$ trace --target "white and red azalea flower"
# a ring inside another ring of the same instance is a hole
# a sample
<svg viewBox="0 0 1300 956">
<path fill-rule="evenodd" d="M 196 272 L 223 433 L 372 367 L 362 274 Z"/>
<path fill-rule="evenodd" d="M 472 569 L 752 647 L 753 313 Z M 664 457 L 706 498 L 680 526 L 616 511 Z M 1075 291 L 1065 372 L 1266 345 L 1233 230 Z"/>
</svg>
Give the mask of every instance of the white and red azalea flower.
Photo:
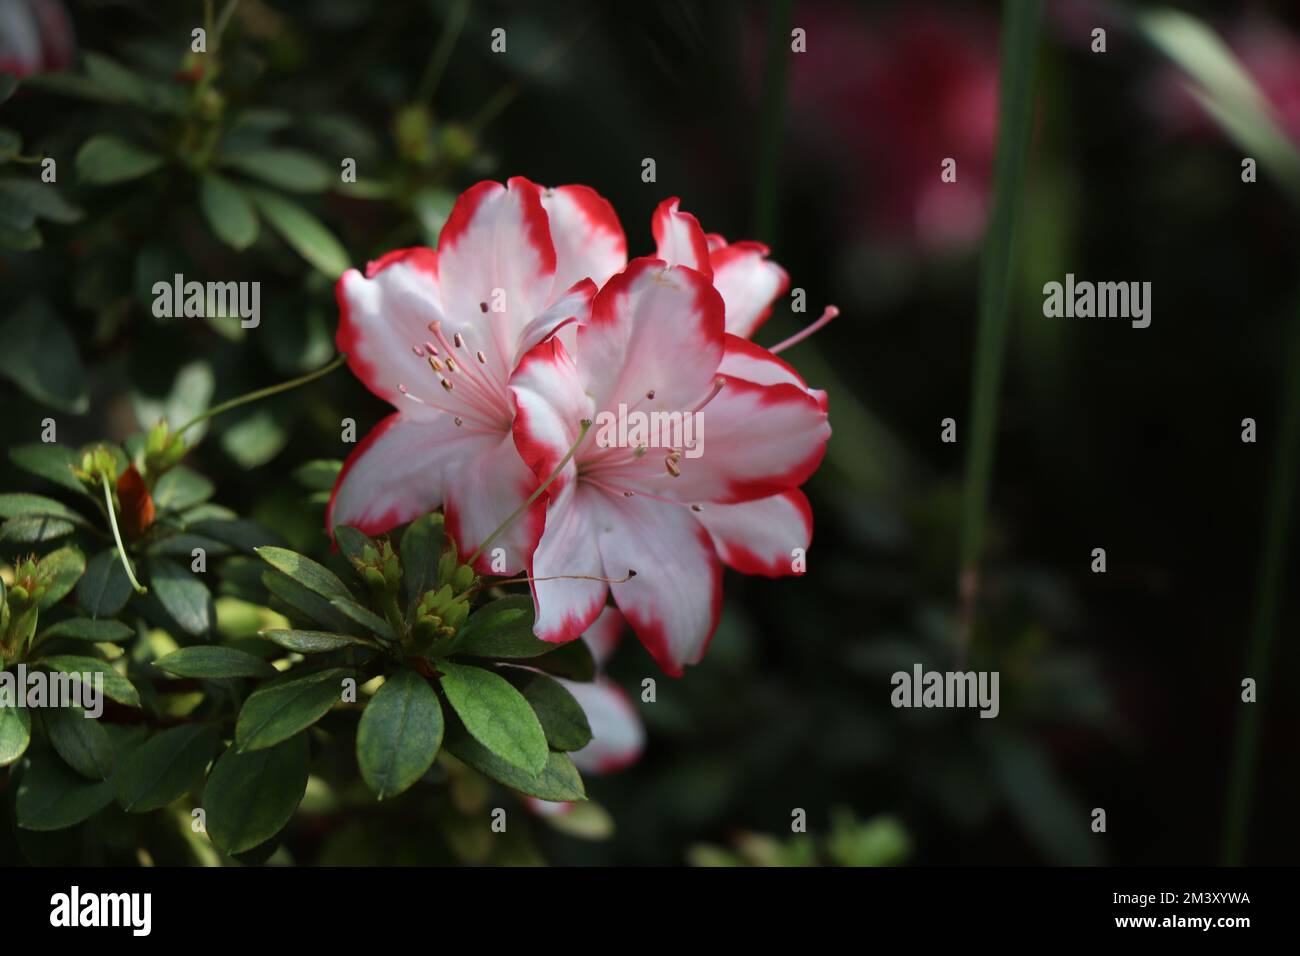
<svg viewBox="0 0 1300 956">
<path fill-rule="evenodd" d="M 530 573 L 537 610 L 536 634 L 548 641 L 569 641 L 593 626 L 610 593 L 656 661 L 671 675 L 702 657 L 720 611 L 721 563 L 748 574 L 793 574 L 792 553 L 811 542 L 811 511 L 798 487 L 819 465 L 829 433 L 826 398 L 770 351 L 748 341 L 790 282 L 763 245 L 708 235 L 674 198 L 660 204 L 651 220 L 657 258 L 627 261 L 624 233 L 609 204 L 586 186 L 541 189 L 523 178 L 479 183 L 460 197 L 440 237 L 439 249 L 402 249 L 344 275 L 337 286 L 341 317 L 337 343 L 364 384 L 398 409 L 371 432 L 346 462 L 330 501 L 327 525 L 350 524 L 375 535 L 440 506 L 461 555 L 473 553 L 553 472 L 578 439 L 581 421 L 619 406 L 654 411 L 708 412 L 708 456 L 683 461 L 681 453 L 598 447 L 589 433 L 557 479 L 493 544 L 506 552 L 504 567 L 483 553 L 476 562 L 479 572 Z"/>
<path fill-rule="evenodd" d="M 355 374 L 374 393 L 399 409 L 378 425 L 348 458 L 333 491 L 327 514 L 328 528 L 345 523 L 375 535 L 440 506 L 445 508 L 448 529 L 462 556 L 472 553 L 538 486 L 515 450 L 511 434 L 514 409 L 507 383 L 521 356 L 565 322 L 586 320 L 596 287 L 625 265 L 626 255 L 623 233 L 610 205 L 587 186 L 568 186 L 545 191 L 521 177 L 507 183 L 481 182 L 460 196 L 441 234 L 438 251 L 422 248 L 399 250 L 368 264 L 365 275 L 349 269 L 336 286 L 341 318 L 336 340 Z M 545 501 L 540 501 L 493 543 L 504 550 L 505 562 L 494 570 L 513 574 L 523 568 L 542 531 Z M 478 561 L 480 571 L 490 570 L 490 556 L 484 553 Z"/>
<path fill-rule="evenodd" d="M 743 570 L 768 574 L 791 573 L 792 549 L 808 542 L 812 522 L 806 499 L 797 489 L 820 464 L 829 432 L 824 404 L 783 363 L 747 341 L 724 332 L 724 302 L 707 275 L 695 268 L 643 257 L 612 278 L 595 297 L 590 322 L 577 328 L 574 352 L 554 336 L 526 354 L 510 381 L 517 408 L 514 429 L 517 449 L 540 480 L 556 472 L 571 447 L 577 448 L 549 488 L 545 528 L 532 558 L 530 571 L 537 612 L 535 631 L 545 641 L 567 641 L 581 634 L 602 610 L 609 592 L 638 637 L 665 671 L 674 675 L 701 658 L 721 612 L 721 555 Z M 700 458 L 685 458 L 674 450 L 600 446 L 591 430 L 579 441 L 581 422 L 621 407 L 649 412 L 702 412 L 707 422 L 707 446 Z M 748 379 L 732 373 L 741 367 L 751 371 Z"/>
</svg>

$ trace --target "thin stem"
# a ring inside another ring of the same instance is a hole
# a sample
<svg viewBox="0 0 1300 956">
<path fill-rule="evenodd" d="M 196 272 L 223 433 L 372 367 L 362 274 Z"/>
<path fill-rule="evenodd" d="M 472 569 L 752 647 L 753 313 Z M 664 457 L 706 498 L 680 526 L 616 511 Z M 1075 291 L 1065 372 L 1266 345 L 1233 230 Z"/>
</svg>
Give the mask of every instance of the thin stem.
<svg viewBox="0 0 1300 956">
<path fill-rule="evenodd" d="M 436 91 L 463 27 L 470 5 L 469 0 L 459 0 L 451 9 L 436 46 L 417 87 L 416 101 L 427 106 L 431 105 Z"/>
<path fill-rule="evenodd" d="M 756 177 L 755 210 L 755 235 L 761 241 L 774 245 L 777 223 L 777 201 L 779 189 L 781 144 L 784 122 L 792 4 L 791 0 L 770 0 L 768 7 L 768 34 L 760 103 L 759 129 L 756 147 L 758 166 Z"/>
<path fill-rule="evenodd" d="M 982 548 L 994 453 L 1002 363 L 1008 324 L 1008 292 L 1014 260 L 1015 242 L 1031 136 L 1034 98 L 1034 69 L 1041 9 L 1040 0 L 1004 0 L 1002 25 L 998 136 L 995 159 L 992 210 L 981 261 L 978 331 L 971 395 L 971 421 L 960 537 L 960 597 L 959 654 L 963 654 L 969 641 L 974 604 L 978 589 L 978 563 Z"/>
<path fill-rule="evenodd" d="M 489 547 L 492 542 L 522 515 L 559 476 L 572 458 L 583 441 L 593 421 L 585 418 L 580 424 L 580 432 L 578 437 L 546 481 L 531 494 L 528 499 L 506 518 L 469 557 L 464 563 L 472 568 L 478 557 Z"/>
<path fill-rule="evenodd" d="M 114 539 L 123 565 L 130 581 L 136 593 L 143 595 L 148 593 L 146 588 L 140 584 L 135 575 L 120 534 L 112 499 L 112 492 L 108 480 L 107 475 L 101 472 L 101 479 L 105 494 L 105 502 Z"/>
<path fill-rule="evenodd" d="M 176 430 L 175 434 L 179 435 L 197 424 L 225 411 L 292 389 L 324 376 L 341 366 L 347 359 L 346 354 L 340 354 L 331 362 L 322 368 L 295 379 L 254 391 L 216 405 L 197 416 Z"/>
<path fill-rule="evenodd" d="M 1227 817 L 1222 847 L 1223 864 L 1237 867 L 1244 859 L 1257 766 L 1262 712 L 1274 687 L 1267 683 L 1279 616 L 1281 585 L 1285 564 L 1286 544 L 1292 521 L 1297 470 L 1297 440 L 1300 435 L 1300 315 L 1295 324 L 1288 363 L 1284 371 L 1286 385 L 1282 401 L 1280 425 L 1269 475 L 1268 500 L 1252 614 L 1250 638 L 1244 675 L 1256 680 L 1257 702 L 1242 705 L 1244 710 L 1235 732 L 1233 764 L 1227 801 Z"/>
</svg>

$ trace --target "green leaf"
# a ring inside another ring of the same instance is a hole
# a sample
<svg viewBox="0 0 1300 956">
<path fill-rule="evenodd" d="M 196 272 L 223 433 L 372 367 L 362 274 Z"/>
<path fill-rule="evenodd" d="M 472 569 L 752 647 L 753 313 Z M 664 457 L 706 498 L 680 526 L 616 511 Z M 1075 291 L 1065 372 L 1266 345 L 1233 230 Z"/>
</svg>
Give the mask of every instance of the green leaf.
<svg viewBox="0 0 1300 956">
<path fill-rule="evenodd" d="M 437 585 L 437 573 L 438 563 L 443 551 L 445 540 L 444 520 L 442 514 L 427 514 L 416 519 L 408 526 L 401 538 L 399 551 L 404 574 L 404 582 L 409 614 L 424 593 Z"/>
<path fill-rule="evenodd" d="M 351 261 L 347 251 L 323 224 L 299 205 L 267 190 L 251 189 L 247 190 L 261 214 L 282 238 L 309 263 L 331 279 L 336 279 L 349 268 Z"/>
<path fill-rule="evenodd" d="M 244 651 L 222 646 L 191 646 L 181 648 L 155 661 L 154 666 L 169 673 L 183 677 L 207 679 L 238 678 L 275 678 L 279 672 L 268 663 Z"/>
<path fill-rule="evenodd" d="M 311 155 L 297 150 L 277 148 L 251 150 L 224 155 L 219 159 L 222 166 L 234 169 L 289 192 L 307 193 L 322 192 L 330 186 L 332 174 L 331 168 Z"/>
<path fill-rule="evenodd" d="M 548 751 L 545 734 L 537 717 L 523 696 L 500 675 L 481 668 L 440 661 L 437 666 L 442 673 L 441 684 L 449 702 L 463 722 L 468 732 L 486 748 L 530 777 L 541 773 L 546 764 Z"/>
<path fill-rule="evenodd" d="M 215 490 L 211 481 L 184 465 L 177 465 L 160 476 L 155 484 L 152 495 L 156 507 L 160 510 L 177 512 L 185 510 L 208 500 Z"/>
<path fill-rule="evenodd" d="M 330 630 L 350 634 L 356 633 L 361 629 L 358 625 L 331 605 L 328 601 L 278 570 L 268 569 L 262 575 L 261 580 L 271 594 L 283 601 L 288 607 L 310 621 L 324 626 Z"/>
<path fill-rule="evenodd" d="M 0 767 L 8 766 L 20 758 L 25 752 L 30 742 L 30 729 L 31 721 L 29 711 L 24 707 L 0 705 Z"/>
<path fill-rule="evenodd" d="M 329 600 L 340 599 L 346 601 L 355 601 L 351 593 L 334 573 L 309 558 L 287 549 L 276 547 L 264 547 L 256 550 L 257 555 L 270 565 L 315 593 Z"/>
<path fill-rule="evenodd" d="M 288 650 L 303 654 L 326 653 L 353 646 L 360 646 L 374 649 L 378 646 L 365 639 L 348 635 L 317 631 L 285 629 L 260 630 L 259 635 Z"/>
<path fill-rule="evenodd" d="M 214 174 L 203 175 L 200 190 L 200 202 L 202 210 L 215 235 L 232 248 L 243 251 L 254 243 L 259 231 L 258 221 L 252 205 L 241 191 L 224 178 Z"/>
<path fill-rule="evenodd" d="M 149 587 L 167 612 L 183 630 L 192 635 L 202 635 L 209 630 L 213 615 L 211 596 L 207 587 L 194 572 L 166 558 L 149 558 Z"/>
<path fill-rule="evenodd" d="M 329 602 L 331 606 L 368 630 L 391 644 L 398 639 L 391 626 L 385 619 L 362 606 L 352 599 L 334 599 Z"/>
<path fill-rule="evenodd" d="M 399 794 L 414 784 L 431 765 L 441 745 L 443 733 L 443 715 L 437 695 L 424 677 L 410 669 L 401 669 L 389 677 L 368 704 L 359 723 L 356 741 L 357 759 L 363 778 L 380 800 Z"/>
<path fill-rule="evenodd" d="M 40 610 L 48 610 L 70 593 L 81 577 L 86 569 L 86 560 L 80 550 L 72 546 L 65 546 L 46 555 L 39 560 L 37 576 L 45 584 L 45 591 L 38 603 Z"/>
<path fill-rule="evenodd" d="M 282 451 L 291 436 L 283 411 L 264 407 L 255 410 L 228 426 L 221 434 L 221 448 L 242 468 L 249 470 L 267 463 Z"/>
<path fill-rule="evenodd" d="M 292 474 L 295 480 L 310 490 L 328 491 L 332 489 L 341 471 L 343 461 L 335 460 L 311 460 L 297 467 Z"/>
<path fill-rule="evenodd" d="M 0 76 L 0 103 L 7 101 L 12 95 L 18 87 L 18 78 L 12 74 L 4 74 Z"/>
<path fill-rule="evenodd" d="M 0 527 L 0 540 L 22 543 L 37 543 L 56 539 L 71 533 L 74 529 L 74 525 L 66 520 L 44 516 L 25 516 L 6 520 Z"/>
<path fill-rule="evenodd" d="M 343 679 L 351 676 L 351 671 L 343 668 L 334 668 L 302 675 L 292 675 L 260 688 L 248 697 L 239 714 L 236 724 L 235 742 L 241 751 L 255 751 L 271 747 L 309 727 L 326 714 L 341 699 Z"/>
<path fill-rule="evenodd" d="M 309 749 L 306 734 L 300 734 L 273 747 L 252 752 L 241 752 L 232 746 L 218 759 L 208 779 L 203 798 L 209 835 L 215 844 L 227 854 L 241 853 L 264 843 L 286 826 L 297 808 L 306 789 Z"/>
<path fill-rule="evenodd" d="M 550 653 L 530 660 L 529 666 L 539 669 L 556 676 L 580 682 L 589 682 L 594 679 L 596 667 L 590 650 L 584 640 L 579 638 L 560 645 Z"/>
<path fill-rule="evenodd" d="M 56 443 L 33 443 L 9 449 L 10 460 L 20 468 L 70 490 L 89 496 L 89 492 L 73 473 L 73 469 L 80 466 L 80 456 L 73 450 Z"/>
<path fill-rule="evenodd" d="M 166 806 L 184 794 L 204 772 L 219 742 L 216 727 L 204 724 L 189 724 L 164 730 L 131 752 L 122 762 L 114 778 L 115 791 L 119 805 L 128 812 L 145 812 Z"/>
<path fill-rule="evenodd" d="M 0 179 L 0 200 L 22 209 L 24 216 L 66 224 L 76 222 L 82 218 L 82 211 L 69 203 L 61 194 L 56 185 L 33 180 L 26 180 L 15 178 Z"/>
<path fill-rule="evenodd" d="M 180 114 L 186 106 L 186 96 L 183 87 L 177 84 L 159 82 L 131 70 L 102 54 L 87 50 L 84 56 L 87 78 L 104 95 L 119 103 L 131 104 L 154 112 Z"/>
<path fill-rule="evenodd" d="M 128 639 L 133 633 L 130 627 L 116 620 L 97 620 L 86 618 L 72 618 L 57 623 L 44 630 L 38 637 L 38 642 L 59 638 L 98 643 L 119 643 Z"/>
<path fill-rule="evenodd" d="M 103 693 L 113 700 L 126 705 L 139 708 L 141 704 L 138 692 L 131 682 L 102 660 L 85 656 L 60 654 L 41 658 L 33 663 L 55 672 L 67 673 L 81 680 L 83 674 L 103 674 Z"/>
<path fill-rule="evenodd" d="M 76 589 L 76 602 L 94 618 L 115 616 L 125 606 L 133 591 L 130 581 L 123 568 L 116 548 L 109 548 L 91 559 Z"/>
<path fill-rule="evenodd" d="M 75 340 L 65 325 L 42 299 L 30 297 L 0 322 L 0 374 L 10 379 L 32 398 L 57 409 L 75 414 L 84 413 L 89 407 L 85 372 L 78 354 Z"/>
<path fill-rule="evenodd" d="M 36 753 L 32 758 L 18 788 L 15 806 L 18 826 L 24 829 L 42 831 L 63 829 L 81 823 L 111 803 L 113 798 L 113 787 L 109 781 L 94 782 L 85 780 L 49 753 Z"/>
<path fill-rule="evenodd" d="M 176 374 L 168 394 L 160 400 L 132 390 L 131 401 L 137 420 L 143 429 L 148 429 L 163 419 L 174 429 L 184 426 L 208 409 L 215 387 L 215 376 L 210 364 L 203 359 L 184 364 Z M 208 425 L 206 420 L 197 423 L 185 433 L 186 440 L 191 447 L 200 441 L 206 433 Z"/>
<path fill-rule="evenodd" d="M 460 728 L 448 730 L 444 748 L 459 759 L 489 777 L 523 794 L 551 801 L 586 800 L 585 790 L 580 775 L 567 754 L 554 752 L 548 754 L 544 767 L 540 773 L 530 775 L 498 757 Z"/>
<path fill-rule="evenodd" d="M 81 707 L 71 706 L 49 709 L 44 712 L 44 724 L 51 744 L 63 760 L 84 777 L 95 780 L 106 780 L 111 773 L 113 768 L 113 747 L 104 728 L 96 719 L 87 718 Z"/>
<path fill-rule="evenodd" d="M 78 176 L 84 182 L 94 184 L 112 184 L 131 180 L 151 173 L 163 165 L 164 157 L 113 135 L 101 134 L 86 141 L 78 152 L 75 160 Z"/>
<path fill-rule="evenodd" d="M 344 525 L 334 527 L 335 540 L 341 553 L 350 560 L 358 560 L 362 558 L 364 551 L 367 547 L 378 549 L 374 541 L 358 529 Z"/>
<path fill-rule="evenodd" d="M 0 517 L 7 518 L 35 515 L 61 517 L 78 524 L 87 524 L 86 520 L 82 515 L 56 500 L 39 495 L 26 493 L 11 493 L 9 494 L 0 494 Z"/>
<path fill-rule="evenodd" d="M 517 687 L 533 709 L 544 730 L 548 744 L 554 750 L 575 751 L 584 747 L 592 740 L 592 733 L 588 719 L 581 706 L 568 689 L 549 676 L 513 669 L 509 675 L 510 682 Z"/>
<path fill-rule="evenodd" d="M 22 137 L 16 132 L 7 128 L 0 128 L 0 163 L 7 162 L 22 152 Z"/>
<path fill-rule="evenodd" d="M 485 604 L 471 615 L 462 629 L 456 645 L 456 653 L 487 658 L 514 659 L 533 658 L 553 652 L 559 645 L 542 641 L 533 634 L 534 614 L 532 598 L 528 595 L 510 595 Z"/>
</svg>

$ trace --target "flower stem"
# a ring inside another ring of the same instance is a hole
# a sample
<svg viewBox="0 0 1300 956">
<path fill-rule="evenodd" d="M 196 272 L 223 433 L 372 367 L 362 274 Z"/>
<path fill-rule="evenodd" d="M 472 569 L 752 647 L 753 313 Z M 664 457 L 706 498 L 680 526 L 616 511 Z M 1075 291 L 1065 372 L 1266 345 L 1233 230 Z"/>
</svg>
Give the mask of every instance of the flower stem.
<svg viewBox="0 0 1300 956">
<path fill-rule="evenodd" d="M 476 560 L 490 545 L 501 534 L 522 515 L 559 476 L 572 458 L 583 441 L 593 422 L 589 419 L 584 419 L 580 424 L 579 436 L 551 474 L 532 494 L 493 531 L 464 563 L 472 568 Z"/>
<path fill-rule="evenodd" d="M 1034 71 L 1041 7 L 1039 0 L 1004 0 L 1002 23 L 998 135 L 995 159 L 992 210 L 981 261 L 977 347 L 972 381 L 970 442 L 966 462 L 966 481 L 961 520 L 959 592 L 960 598 L 959 655 L 964 653 L 970 639 L 970 626 L 978 585 L 978 563 L 982 548 L 993 461 L 1002 364 L 1008 323 L 1008 300 L 1016 234 L 1031 136 L 1034 99 Z"/>
<path fill-rule="evenodd" d="M 1300 436 L 1300 315 L 1295 324 L 1288 363 L 1284 371 L 1286 385 L 1282 401 L 1280 423 L 1269 474 L 1268 503 L 1251 618 L 1251 632 L 1244 675 L 1256 680 L 1257 702 L 1243 704 L 1242 716 L 1236 728 L 1232 769 L 1227 800 L 1227 816 L 1222 847 L 1222 863 L 1235 867 L 1243 862 L 1256 774 L 1262 713 L 1274 686 L 1267 683 L 1279 613 L 1281 580 L 1285 566 L 1286 545 L 1294 511 L 1294 490 L 1297 479 L 1297 441 Z"/>
<path fill-rule="evenodd" d="M 416 101 L 430 107 L 442 76 L 462 30 L 470 4 L 469 0 L 459 0 L 451 8 L 436 45 L 417 88 Z"/>
<path fill-rule="evenodd" d="M 130 581 L 136 593 L 143 595 L 148 593 L 147 588 L 140 584 L 135 575 L 120 534 L 113 503 L 112 494 L 107 475 L 101 472 L 101 481 L 104 489 L 106 506 L 111 527 L 120 558 Z"/>
<path fill-rule="evenodd" d="M 347 358 L 346 354 L 341 354 L 326 366 L 298 378 L 251 392 L 216 405 L 192 419 L 175 431 L 175 435 L 179 435 L 201 422 L 230 409 L 287 391 L 327 375 L 345 362 Z"/>
<path fill-rule="evenodd" d="M 774 245 L 777 222 L 781 146 L 785 112 L 787 67 L 790 49 L 791 0 L 770 0 L 767 6 L 768 30 L 761 90 L 758 140 L 756 145 L 757 159 L 755 206 L 755 236 L 762 242 Z"/>
</svg>

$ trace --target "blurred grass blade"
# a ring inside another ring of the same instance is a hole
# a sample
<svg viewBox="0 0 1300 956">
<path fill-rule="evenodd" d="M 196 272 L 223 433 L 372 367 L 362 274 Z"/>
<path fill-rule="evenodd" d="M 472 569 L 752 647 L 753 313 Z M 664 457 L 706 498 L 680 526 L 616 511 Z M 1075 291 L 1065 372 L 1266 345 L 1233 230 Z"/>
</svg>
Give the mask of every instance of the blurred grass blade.
<svg viewBox="0 0 1300 956">
<path fill-rule="evenodd" d="M 1034 115 L 1034 74 L 1041 9 L 1039 0 L 1008 0 L 1003 4 L 998 129 L 991 213 L 981 258 L 978 331 L 972 387 L 970 439 L 966 464 L 966 484 L 962 510 L 960 554 L 963 615 L 962 644 L 969 637 L 969 617 L 976 589 L 976 567 L 982 546 L 993 459 L 1000 384 L 1008 320 L 1008 295 Z"/>
<path fill-rule="evenodd" d="M 1211 117 L 1237 145 L 1274 175 L 1295 201 L 1300 202 L 1300 154 L 1278 127 L 1266 98 L 1228 46 L 1214 31 L 1193 16 L 1175 10 L 1162 8 L 1136 14 L 1138 26 L 1147 39 L 1191 79 L 1190 90 Z"/>
</svg>

